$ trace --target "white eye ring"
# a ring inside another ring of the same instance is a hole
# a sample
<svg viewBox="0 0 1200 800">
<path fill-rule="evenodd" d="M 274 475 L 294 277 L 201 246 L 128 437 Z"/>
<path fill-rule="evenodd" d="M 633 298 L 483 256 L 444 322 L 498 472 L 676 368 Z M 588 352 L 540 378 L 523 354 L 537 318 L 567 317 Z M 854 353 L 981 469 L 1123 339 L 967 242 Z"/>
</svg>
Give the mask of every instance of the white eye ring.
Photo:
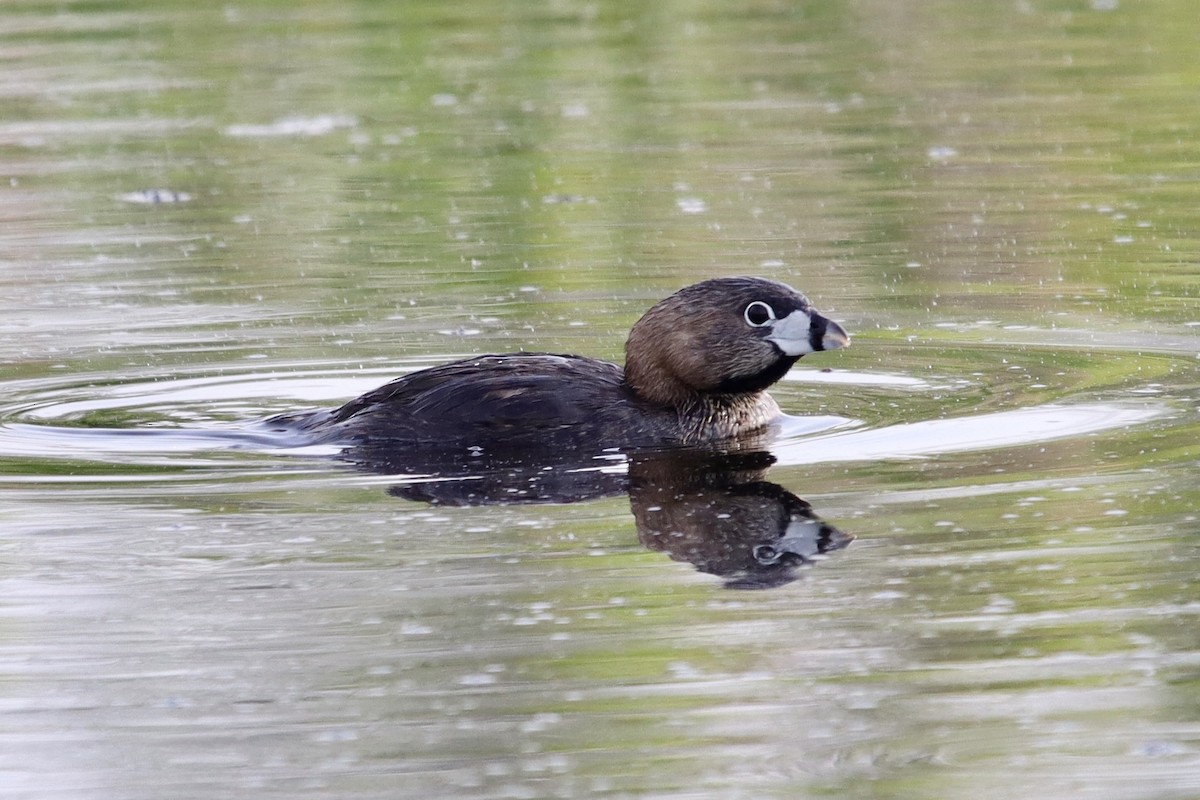
<svg viewBox="0 0 1200 800">
<path fill-rule="evenodd" d="M 760 301 L 754 301 L 747 306 L 744 312 L 744 318 L 747 324 L 753 327 L 761 327 L 776 319 L 776 315 L 771 306 L 764 302 Z"/>
</svg>

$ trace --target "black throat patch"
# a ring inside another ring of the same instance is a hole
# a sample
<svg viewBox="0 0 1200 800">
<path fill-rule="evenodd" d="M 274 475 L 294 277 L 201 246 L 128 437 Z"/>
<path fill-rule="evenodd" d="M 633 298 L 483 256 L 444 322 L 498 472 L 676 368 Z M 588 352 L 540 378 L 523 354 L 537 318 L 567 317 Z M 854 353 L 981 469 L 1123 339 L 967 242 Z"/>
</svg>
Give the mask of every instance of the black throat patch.
<svg viewBox="0 0 1200 800">
<path fill-rule="evenodd" d="M 800 356 L 788 356 L 781 353 L 779 358 L 769 367 L 756 373 L 731 377 L 724 380 L 711 391 L 715 393 L 724 394 L 742 394 L 758 392 L 764 390 L 782 378 L 791 368 Z"/>
</svg>

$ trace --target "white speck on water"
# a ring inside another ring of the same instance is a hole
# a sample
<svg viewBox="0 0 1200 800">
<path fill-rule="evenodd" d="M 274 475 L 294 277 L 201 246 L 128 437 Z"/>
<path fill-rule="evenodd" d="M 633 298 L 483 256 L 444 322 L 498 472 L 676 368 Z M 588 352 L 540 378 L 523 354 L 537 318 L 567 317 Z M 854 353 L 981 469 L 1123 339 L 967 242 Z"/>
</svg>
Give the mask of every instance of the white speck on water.
<svg viewBox="0 0 1200 800">
<path fill-rule="evenodd" d="M 1127 235 L 1119 235 L 1114 237 L 1113 241 L 1117 244 L 1128 244 L 1134 242 L 1134 237 Z"/>
<path fill-rule="evenodd" d="M 432 105 L 436 107 L 450 107 L 455 106 L 459 103 L 457 96 L 451 93 L 439 93 L 433 95 L 430 100 Z"/>
<path fill-rule="evenodd" d="M 486 686 L 495 684 L 497 680 L 496 676 L 491 674 L 474 673 L 461 676 L 458 681 L 459 684 L 465 686 Z"/>
<path fill-rule="evenodd" d="M 320 115 L 312 117 L 285 117 L 266 124 L 235 124 L 227 126 L 224 131 L 225 135 L 237 138 L 255 138 L 301 136 L 318 136 L 327 134 L 337 129 L 352 128 L 358 125 L 357 118 L 347 115 Z"/>
<path fill-rule="evenodd" d="M 683 197 L 676 201 L 677 206 L 682 213 L 689 214 L 700 214 L 707 211 L 707 205 L 705 201 L 701 199 L 693 197 Z"/>
<path fill-rule="evenodd" d="M 704 674 L 701 670 L 686 662 L 671 662 L 667 667 L 673 678 L 680 679 L 697 679 L 702 678 Z"/>
<path fill-rule="evenodd" d="M 928 149 L 927 155 L 931 160 L 945 163 L 957 156 L 958 152 L 955 148 L 947 146 L 933 146 Z"/>
<path fill-rule="evenodd" d="M 147 189 L 125 193 L 118 196 L 119 200 L 129 203 L 146 205 L 177 204 L 189 202 L 194 198 L 190 193 L 162 188 L 157 189 Z"/>
<path fill-rule="evenodd" d="M 1001 596 L 993 596 L 989 601 L 988 605 L 983 608 L 981 613 L 986 614 L 1007 614 L 1012 612 L 1015 607 L 1015 602 L 1008 598 Z"/>
<path fill-rule="evenodd" d="M 560 714 L 552 712 L 546 712 L 542 713 L 537 713 L 527 720 L 521 723 L 519 727 L 522 733 L 535 733 L 544 731 L 560 723 L 563 717 Z"/>
<path fill-rule="evenodd" d="M 580 119 L 588 117 L 590 112 L 586 104 L 580 103 L 571 103 L 562 107 L 561 112 L 563 118 L 570 119 Z"/>
</svg>

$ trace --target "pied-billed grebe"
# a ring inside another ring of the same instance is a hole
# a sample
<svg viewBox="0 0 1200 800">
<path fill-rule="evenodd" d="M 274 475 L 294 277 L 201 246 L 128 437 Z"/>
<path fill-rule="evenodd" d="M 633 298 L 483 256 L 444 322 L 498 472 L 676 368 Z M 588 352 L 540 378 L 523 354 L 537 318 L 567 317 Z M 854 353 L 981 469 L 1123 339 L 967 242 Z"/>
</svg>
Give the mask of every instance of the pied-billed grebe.
<svg viewBox="0 0 1200 800">
<path fill-rule="evenodd" d="M 848 347 L 849 337 L 839 325 L 816 313 L 807 298 L 785 284 L 758 278 L 738 277 L 709 280 L 689 286 L 653 306 L 634 326 L 626 343 L 626 367 L 587 357 L 538 353 L 479 356 L 408 374 L 331 411 L 272 418 L 270 425 L 304 431 L 318 439 L 395 453 L 477 454 L 526 449 L 630 449 L 715 443 L 763 432 L 780 416 L 780 408 L 764 390 L 781 378 L 805 353 Z"/>
</svg>

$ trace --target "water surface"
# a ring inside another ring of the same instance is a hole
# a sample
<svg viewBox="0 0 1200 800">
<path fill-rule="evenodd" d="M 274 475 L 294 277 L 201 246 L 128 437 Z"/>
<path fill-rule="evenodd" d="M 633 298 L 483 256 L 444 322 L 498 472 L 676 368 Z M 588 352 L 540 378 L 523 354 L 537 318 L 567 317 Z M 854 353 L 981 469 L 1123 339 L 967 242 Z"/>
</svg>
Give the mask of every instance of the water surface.
<svg viewBox="0 0 1200 800">
<path fill-rule="evenodd" d="M 9 4 L 0 19 L 0 186 L 0 793 L 13 798 L 412 797 L 911 797 L 1186 798 L 1200 795 L 1198 388 L 1200 321 L 1194 9 L 1184 2 L 866 3 L 467 3 Z M 617 460 L 594 467 L 612 490 L 574 503 L 451 505 L 408 499 L 433 492 L 427 478 L 358 471 L 328 450 L 261 439 L 251 423 L 275 413 L 337 404 L 404 372 L 464 355 L 529 349 L 620 359 L 625 331 L 652 302 L 697 279 L 748 272 L 794 284 L 855 335 L 853 349 L 808 357 L 773 393 L 792 418 L 767 463 L 715 486 L 728 511 L 714 551 L 672 549 L 649 531 L 676 478 Z M 740 581 L 718 569 L 751 508 L 792 513 L 791 543 L 810 555 L 781 581 Z M 823 553 L 808 513 L 842 535 Z"/>
</svg>

